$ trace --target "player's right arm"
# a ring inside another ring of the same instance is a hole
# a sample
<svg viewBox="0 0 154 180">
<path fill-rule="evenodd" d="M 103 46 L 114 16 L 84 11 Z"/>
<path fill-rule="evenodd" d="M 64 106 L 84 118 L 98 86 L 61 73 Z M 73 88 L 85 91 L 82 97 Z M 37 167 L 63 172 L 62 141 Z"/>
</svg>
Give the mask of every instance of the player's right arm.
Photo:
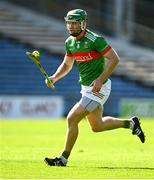
<svg viewBox="0 0 154 180">
<path fill-rule="evenodd" d="M 49 78 L 52 82 L 53 84 L 63 77 L 69 73 L 73 66 L 74 62 L 74 60 L 72 56 L 67 56 L 67 53 L 64 57 L 64 59 L 62 63 L 58 68 L 55 73 L 51 76 Z M 46 85 L 50 87 L 50 85 L 45 79 L 45 83 L 48 84 Z"/>
</svg>

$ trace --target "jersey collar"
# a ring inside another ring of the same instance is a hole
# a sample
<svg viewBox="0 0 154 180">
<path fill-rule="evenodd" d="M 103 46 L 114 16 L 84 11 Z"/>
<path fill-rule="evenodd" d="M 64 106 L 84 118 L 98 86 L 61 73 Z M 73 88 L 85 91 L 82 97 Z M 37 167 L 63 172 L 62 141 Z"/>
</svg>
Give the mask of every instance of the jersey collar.
<svg viewBox="0 0 154 180">
<path fill-rule="evenodd" d="M 81 34 L 76 37 L 75 36 L 75 40 L 81 40 L 85 35 L 87 31 L 86 29 L 80 33 Z"/>
</svg>

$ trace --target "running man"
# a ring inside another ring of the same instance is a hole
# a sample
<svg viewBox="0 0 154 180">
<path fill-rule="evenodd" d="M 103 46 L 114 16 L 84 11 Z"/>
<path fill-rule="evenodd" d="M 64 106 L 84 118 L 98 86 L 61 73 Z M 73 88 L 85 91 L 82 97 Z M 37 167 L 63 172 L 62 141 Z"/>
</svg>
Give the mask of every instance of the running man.
<svg viewBox="0 0 154 180">
<path fill-rule="evenodd" d="M 111 88 L 111 81 L 109 78 L 119 61 L 119 57 L 113 48 L 108 44 L 104 38 L 97 34 L 87 29 L 87 14 L 85 10 L 79 9 L 75 9 L 68 12 L 65 18 L 67 29 L 70 35 L 67 39 L 65 43 L 66 53 L 64 59 L 62 63 L 57 70 L 50 78 L 52 81 L 54 83 L 69 73 L 75 61 L 78 67 L 80 77 L 79 81 L 81 85 L 81 92 L 82 96 L 79 102 L 78 101 L 70 111 L 67 117 L 67 123 L 68 129 L 66 135 L 66 140 L 63 152 L 59 157 L 51 158 L 46 157 L 45 162 L 50 166 L 66 166 L 71 152 L 74 145 L 78 136 L 78 125 L 81 120 L 86 117 L 91 127 L 92 131 L 96 132 L 100 132 L 114 129 L 119 128 L 130 128 L 133 134 L 138 136 L 142 143 L 146 140 L 143 132 L 140 126 L 139 117 L 133 117 L 126 120 L 108 116 L 106 117 L 102 117 L 103 111 L 103 105 L 107 100 L 110 94 Z M 46 81 L 45 81 L 48 87 L 50 84 Z"/>
</svg>

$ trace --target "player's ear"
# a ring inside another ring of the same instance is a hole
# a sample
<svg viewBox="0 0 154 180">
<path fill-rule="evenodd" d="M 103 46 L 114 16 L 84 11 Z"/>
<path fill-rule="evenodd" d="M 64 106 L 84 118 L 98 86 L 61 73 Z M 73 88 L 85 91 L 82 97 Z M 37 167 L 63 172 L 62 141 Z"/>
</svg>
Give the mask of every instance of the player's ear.
<svg viewBox="0 0 154 180">
<path fill-rule="evenodd" d="M 86 21 L 82 21 L 81 24 L 81 29 L 84 30 L 87 28 L 87 22 Z"/>
</svg>

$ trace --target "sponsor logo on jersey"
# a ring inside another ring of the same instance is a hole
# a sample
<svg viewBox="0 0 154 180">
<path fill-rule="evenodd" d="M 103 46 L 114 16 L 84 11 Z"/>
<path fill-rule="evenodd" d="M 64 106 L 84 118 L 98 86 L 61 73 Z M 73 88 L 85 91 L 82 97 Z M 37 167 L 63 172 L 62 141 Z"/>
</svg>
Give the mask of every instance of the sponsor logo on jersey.
<svg viewBox="0 0 154 180">
<path fill-rule="evenodd" d="M 90 51 L 86 52 L 80 52 L 74 53 L 72 54 L 74 58 L 77 62 L 86 62 L 91 61 L 100 57 L 101 56 L 99 52 L 95 51 Z"/>
<path fill-rule="evenodd" d="M 75 59 L 77 62 L 82 62 L 83 60 L 83 62 L 87 61 L 91 61 L 93 58 L 89 52 L 88 55 L 84 56 L 76 56 Z"/>
</svg>

